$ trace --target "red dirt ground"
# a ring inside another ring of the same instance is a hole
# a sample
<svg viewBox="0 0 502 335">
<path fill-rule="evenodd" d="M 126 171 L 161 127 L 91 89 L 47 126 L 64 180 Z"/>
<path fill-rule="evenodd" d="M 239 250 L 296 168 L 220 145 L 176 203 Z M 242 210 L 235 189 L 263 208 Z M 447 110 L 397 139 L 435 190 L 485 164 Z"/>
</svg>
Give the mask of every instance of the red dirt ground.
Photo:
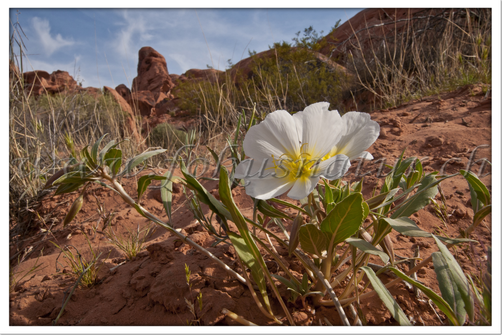
<svg viewBox="0 0 502 335">
<path fill-rule="evenodd" d="M 257 308 L 247 288 L 229 276 L 215 263 L 159 226 L 145 243 L 146 248 L 134 260 L 125 262 L 125 256 L 101 234 L 102 222 L 94 232 L 98 217 L 96 197 L 110 211 L 117 212 L 111 226 L 118 234 L 149 225 L 148 221 L 129 207 L 112 191 L 94 186 L 87 195 L 83 208 L 74 221 L 65 228 L 61 224 L 76 195 L 46 196 L 37 211 L 46 224 L 39 223 L 41 228 L 52 226 L 52 234 L 39 230 L 11 241 L 10 257 L 31 247 L 33 251 L 19 265 L 12 263 L 18 279 L 38 262 L 43 264 L 39 270 L 21 279 L 10 295 L 10 325 L 50 325 L 60 311 L 65 293 L 69 291 L 75 282 L 75 278 L 68 269 L 62 270 L 67 263 L 61 256 L 56 269 L 56 262 L 59 252 L 50 241 L 76 247 L 85 257 L 89 257 L 89 247 L 83 233 L 86 233 L 94 250 L 108 256 L 100 269 L 97 284 L 89 288 L 78 287 L 57 324 L 62 325 L 134 325 L 138 326 L 185 325 L 191 322 L 202 325 L 239 325 L 221 313 L 222 307 L 232 311 L 250 321 L 260 325 L 272 324 Z M 381 126 L 381 136 L 369 150 L 376 158 L 371 162 L 365 162 L 359 173 L 371 172 L 364 178 L 364 197 L 369 197 L 373 189 L 381 187 L 384 177 L 378 178 L 376 171 L 385 157 L 387 164 L 393 164 L 405 147 L 405 156 L 429 157 L 424 163 L 426 172 L 440 169 L 446 163 L 444 173 L 451 174 L 465 168 L 474 150 L 476 159 L 485 158 L 491 161 L 491 96 L 483 94 L 481 86 L 467 86 L 454 92 L 429 97 L 386 110 L 373 111 L 371 115 Z M 473 217 L 468 186 L 463 177 L 459 176 L 443 181 L 442 188 L 448 208 L 448 218 L 446 224 L 438 219 L 431 204 L 411 217 L 421 229 L 453 237 L 459 236 L 459 230 L 469 227 Z M 181 191 L 173 196 L 173 224 L 236 271 L 240 272 L 234 249 L 223 243 L 210 247 L 215 240 L 194 220 Z M 484 249 L 491 245 L 491 220 L 489 216 L 474 232 L 471 237 L 481 243 L 456 247 L 453 252 L 466 273 L 477 274 L 486 268 L 486 254 Z M 447 324 L 442 313 L 435 307 L 436 313 L 424 298 L 418 298 L 401 283 L 389 289 L 409 317 L 418 325 L 436 325 Z M 295 304 L 287 303 L 297 325 L 314 325 L 325 324 L 342 325 L 335 307 L 322 307 L 306 312 L 298 300 Z M 397 255 L 411 257 L 417 244 L 424 259 L 437 250 L 435 243 L 428 238 L 410 238 L 394 232 L 390 234 Z M 360 302 L 369 325 L 397 325 L 377 296 Z M 160 199 L 160 191 L 150 188 L 141 201 L 143 206 L 157 216 L 167 220 Z M 418 279 L 439 293 L 434 268 L 430 264 L 418 272 Z M 245 215 L 250 215 L 253 203 L 241 187 L 234 191 L 235 201 Z M 195 318 L 189 311 L 185 299 L 195 303 L 197 311 L 196 295 L 202 292 L 203 308 Z M 289 264 L 292 271 L 301 278 L 299 262 L 288 256 L 287 250 L 277 247 L 278 251 Z M 124 179 L 125 188 L 129 194 L 135 195 L 136 179 Z M 488 164 L 481 179 L 491 191 L 491 168 Z M 357 167 L 355 162 L 343 180 L 355 181 L 359 179 L 355 174 Z M 185 276 L 185 263 L 190 268 L 192 288 L 190 293 Z M 206 189 L 217 191 L 217 181 L 202 181 Z M 283 312 L 276 300 L 272 298 L 274 312 L 283 317 Z M 284 286 L 280 285 L 281 293 L 286 300 L 290 295 Z M 479 173 L 480 163 L 472 166 L 474 173 Z M 272 263 L 271 273 L 279 273 Z M 346 310 L 349 321 L 353 321 L 351 313 Z M 279 234 L 280 228 L 270 228 Z M 378 263 L 377 258 L 371 258 L 371 262 Z M 165 171 L 155 170 L 159 175 Z"/>
</svg>

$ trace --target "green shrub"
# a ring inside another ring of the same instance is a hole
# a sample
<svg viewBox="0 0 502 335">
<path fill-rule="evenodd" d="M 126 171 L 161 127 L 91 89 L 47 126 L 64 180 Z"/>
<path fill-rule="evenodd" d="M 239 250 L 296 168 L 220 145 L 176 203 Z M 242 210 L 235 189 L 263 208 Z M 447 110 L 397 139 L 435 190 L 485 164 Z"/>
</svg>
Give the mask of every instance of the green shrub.
<svg viewBox="0 0 502 335">
<path fill-rule="evenodd" d="M 152 130 L 149 135 L 150 147 L 161 147 L 167 149 L 179 149 L 183 144 L 185 140 L 186 136 L 186 132 L 175 128 L 171 124 L 167 123 L 161 123 Z"/>
</svg>

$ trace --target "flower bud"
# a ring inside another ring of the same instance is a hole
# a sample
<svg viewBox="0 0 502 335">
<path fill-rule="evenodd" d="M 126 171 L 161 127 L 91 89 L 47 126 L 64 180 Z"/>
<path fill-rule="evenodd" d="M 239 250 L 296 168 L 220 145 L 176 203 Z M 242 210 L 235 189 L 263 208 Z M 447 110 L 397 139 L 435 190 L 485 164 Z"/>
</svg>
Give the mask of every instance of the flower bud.
<svg viewBox="0 0 502 335">
<path fill-rule="evenodd" d="M 64 227 L 73 220 L 78 213 L 81 209 L 83 204 L 83 194 L 84 196 L 83 192 L 74 202 L 71 207 L 64 220 L 63 227 Z"/>
</svg>

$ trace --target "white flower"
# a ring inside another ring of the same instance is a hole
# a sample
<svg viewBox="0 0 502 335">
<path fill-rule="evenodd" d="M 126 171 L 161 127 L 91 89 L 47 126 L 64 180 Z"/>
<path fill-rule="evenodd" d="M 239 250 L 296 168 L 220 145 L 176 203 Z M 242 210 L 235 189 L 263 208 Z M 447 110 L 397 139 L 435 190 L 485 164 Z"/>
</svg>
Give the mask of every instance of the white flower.
<svg viewBox="0 0 502 335">
<path fill-rule="evenodd" d="M 364 151 L 375 141 L 379 133 L 379 126 L 375 121 L 371 121 L 369 115 L 352 111 L 341 117 L 337 111 L 329 111 L 327 101 L 307 106 L 304 111 L 292 115 L 281 109 L 268 115 L 263 122 L 252 127 L 246 135 L 243 144 L 247 156 L 252 157 L 241 162 L 236 169 L 235 177 L 246 180 L 246 194 L 258 199 L 270 199 L 289 191 L 288 196 L 293 199 L 302 199 L 312 192 L 321 177 L 332 180 L 342 177 L 347 171 L 350 165 L 349 159 L 354 159 L 359 157 L 372 158 L 370 154 Z"/>
</svg>

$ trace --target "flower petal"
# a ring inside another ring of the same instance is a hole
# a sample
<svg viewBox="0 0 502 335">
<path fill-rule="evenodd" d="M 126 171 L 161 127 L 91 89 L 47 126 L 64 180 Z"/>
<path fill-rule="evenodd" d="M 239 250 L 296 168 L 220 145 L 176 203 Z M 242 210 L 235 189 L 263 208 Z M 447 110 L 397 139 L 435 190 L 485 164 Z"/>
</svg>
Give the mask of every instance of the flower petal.
<svg viewBox="0 0 502 335">
<path fill-rule="evenodd" d="M 273 198 L 284 193 L 292 187 L 294 183 L 290 178 L 285 177 L 281 178 L 275 174 L 275 170 L 271 169 L 274 166 L 271 158 L 262 161 L 249 159 L 244 160 L 238 165 L 234 176 L 240 179 L 244 179 L 246 184 L 245 188 L 247 194 L 254 198 L 264 200 Z"/>
<path fill-rule="evenodd" d="M 291 198 L 296 200 L 300 200 L 308 196 L 313 190 L 317 184 L 320 178 L 321 177 L 312 177 L 310 178 L 301 178 L 297 179 L 293 186 L 287 195 Z"/>
<path fill-rule="evenodd" d="M 350 160 L 346 155 L 340 154 L 321 162 L 317 167 L 315 175 L 325 178 L 329 180 L 333 180 L 341 178 L 348 170 L 350 166 Z"/>
<path fill-rule="evenodd" d="M 342 116 L 345 131 L 334 148 L 332 150 L 330 154 L 331 156 L 339 154 L 347 155 L 351 160 L 360 157 L 366 149 L 367 149 L 375 142 L 379 135 L 380 131 L 380 127 L 378 123 L 372 120 L 369 114 L 357 112 L 348 112 Z"/>
<path fill-rule="evenodd" d="M 243 145 L 246 155 L 255 159 L 263 159 L 272 157 L 272 155 L 277 158 L 284 154 L 298 156 L 300 152 L 300 137 L 298 132 L 296 123 L 292 116 L 287 111 L 279 110 L 272 113 L 268 114 L 264 121 L 250 128 L 244 139 Z"/>
<path fill-rule="evenodd" d="M 343 123 L 339 114 L 336 110 L 328 111 L 329 103 L 325 102 L 319 102 L 306 107 L 304 111 L 296 113 L 292 116 L 302 125 L 302 136 L 301 140 L 303 146 L 302 151 L 312 154 L 312 158 L 321 158 L 328 154 L 338 141 L 343 132 Z"/>
<path fill-rule="evenodd" d="M 367 160 L 373 160 L 374 158 L 372 154 L 366 151 L 364 151 L 356 158 L 361 158 Z"/>
</svg>

